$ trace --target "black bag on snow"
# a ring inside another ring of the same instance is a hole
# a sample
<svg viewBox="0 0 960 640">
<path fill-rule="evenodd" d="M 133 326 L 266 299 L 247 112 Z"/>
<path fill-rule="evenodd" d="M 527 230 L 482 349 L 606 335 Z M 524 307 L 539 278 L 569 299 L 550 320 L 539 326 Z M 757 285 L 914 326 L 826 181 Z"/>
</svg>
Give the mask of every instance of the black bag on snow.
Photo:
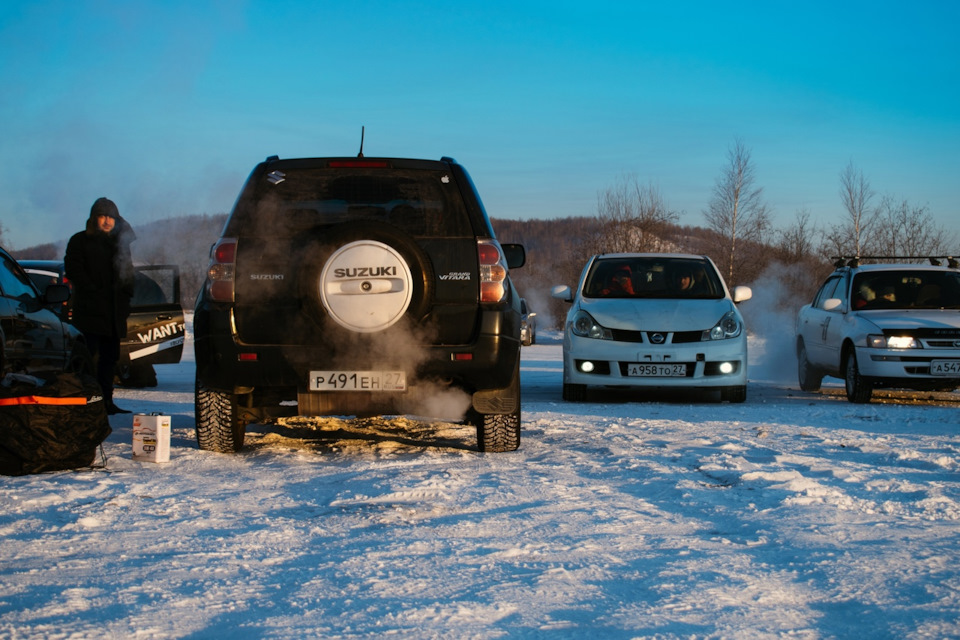
<svg viewBox="0 0 960 640">
<path fill-rule="evenodd" d="M 0 474 L 13 476 L 90 466 L 95 459 L 98 447 L 111 432 L 101 389 L 94 376 L 61 373 L 44 376 L 7 375 L 0 383 Z"/>
</svg>

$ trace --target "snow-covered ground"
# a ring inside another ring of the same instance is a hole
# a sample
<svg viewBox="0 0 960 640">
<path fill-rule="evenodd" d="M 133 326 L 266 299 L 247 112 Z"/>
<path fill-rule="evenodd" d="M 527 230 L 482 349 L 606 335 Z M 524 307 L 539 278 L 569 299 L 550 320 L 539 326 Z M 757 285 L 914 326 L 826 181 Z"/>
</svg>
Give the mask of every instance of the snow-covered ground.
<svg viewBox="0 0 960 640">
<path fill-rule="evenodd" d="M 245 452 L 228 456 L 198 450 L 194 439 L 192 349 L 182 364 L 158 367 L 159 387 L 143 391 L 118 390 L 118 403 L 137 412 L 173 415 L 173 451 L 166 465 L 131 460 L 132 416 L 111 416 L 114 431 L 105 444 L 107 469 L 0 479 L 0 638 L 365 638 L 385 636 L 421 638 L 771 638 L 960 638 L 960 448 L 957 394 L 879 394 L 879 402 L 858 406 L 847 403 L 837 380 L 818 395 L 796 390 L 791 359 L 752 344 L 750 394 L 745 404 L 718 404 L 695 397 L 656 394 L 630 399 L 612 393 L 578 405 L 561 401 L 560 344 L 554 332 L 523 352 L 524 425 L 521 450 L 508 454 L 479 454 L 471 428 L 402 418 L 366 420 L 302 419 L 251 428 Z"/>
</svg>

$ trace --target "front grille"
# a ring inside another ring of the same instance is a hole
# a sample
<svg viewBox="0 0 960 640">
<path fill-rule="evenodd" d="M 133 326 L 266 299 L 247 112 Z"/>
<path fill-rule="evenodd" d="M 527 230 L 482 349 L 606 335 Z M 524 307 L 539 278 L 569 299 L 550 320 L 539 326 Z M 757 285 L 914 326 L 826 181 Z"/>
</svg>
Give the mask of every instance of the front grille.
<svg viewBox="0 0 960 640">
<path fill-rule="evenodd" d="M 642 331 L 627 330 L 619 329 L 611 329 L 612 340 L 622 342 L 643 343 L 644 341 Z"/>
<path fill-rule="evenodd" d="M 698 330 L 696 331 L 692 331 L 678 332 L 674 333 L 672 342 L 673 344 L 701 342 L 703 331 Z"/>
<path fill-rule="evenodd" d="M 960 349 L 960 339 L 928 339 L 923 342 L 924 346 L 929 348 L 952 349 Z"/>
<path fill-rule="evenodd" d="M 611 336 L 614 341 L 636 343 L 648 343 L 660 345 L 671 344 L 697 343 L 701 341 L 703 332 L 699 330 L 695 331 L 674 332 L 662 331 L 642 331 L 618 329 L 611 329 Z M 651 336 L 661 335 L 664 339 L 659 342 L 651 339 Z"/>
</svg>

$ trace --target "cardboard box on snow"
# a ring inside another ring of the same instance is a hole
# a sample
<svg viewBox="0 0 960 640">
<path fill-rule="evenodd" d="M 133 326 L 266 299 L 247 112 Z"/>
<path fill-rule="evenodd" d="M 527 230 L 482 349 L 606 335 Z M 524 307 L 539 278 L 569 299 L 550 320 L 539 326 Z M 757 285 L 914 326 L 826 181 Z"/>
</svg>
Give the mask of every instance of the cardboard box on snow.
<svg viewBox="0 0 960 640">
<path fill-rule="evenodd" d="M 157 462 L 169 462 L 170 452 L 171 416 L 159 414 L 134 414 L 133 419 L 133 447 L 132 456 L 134 460 Z"/>
</svg>

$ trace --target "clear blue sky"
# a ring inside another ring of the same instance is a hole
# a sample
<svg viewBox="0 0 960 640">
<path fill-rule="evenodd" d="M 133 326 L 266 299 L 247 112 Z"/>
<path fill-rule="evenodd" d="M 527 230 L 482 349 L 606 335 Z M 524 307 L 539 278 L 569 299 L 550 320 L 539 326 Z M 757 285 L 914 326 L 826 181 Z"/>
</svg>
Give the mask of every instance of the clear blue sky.
<svg viewBox="0 0 960 640">
<path fill-rule="evenodd" d="M 455 157 L 472 173 L 491 216 L 524 219 L 595 214 L 598 192 L 628 173 L 656 186 L 684 224 L 698 225 L 731 146 L 738 137 L 750 149 L 758 183 L 782 228 L 790 224 L 797 209 L 807 209 L 821 225 L 843 216 L 838 175 L 852 161 L 878 192 L 927 206 L 937 221 L 951 231 L 960 228 L 960 2 L 562 2 L 402 2 L 336 1 L 205 2 L 3 1 L 0 6 L 0 222 L 8 249 L 61 240 L 80 228 L 97 196 L 111 197 L 134 225 L 174 215 L 227 212 L 252 166 L 267 156 L 356 155 L 362 126 L 366 126 L 366 156 Z"/>
</svg>

